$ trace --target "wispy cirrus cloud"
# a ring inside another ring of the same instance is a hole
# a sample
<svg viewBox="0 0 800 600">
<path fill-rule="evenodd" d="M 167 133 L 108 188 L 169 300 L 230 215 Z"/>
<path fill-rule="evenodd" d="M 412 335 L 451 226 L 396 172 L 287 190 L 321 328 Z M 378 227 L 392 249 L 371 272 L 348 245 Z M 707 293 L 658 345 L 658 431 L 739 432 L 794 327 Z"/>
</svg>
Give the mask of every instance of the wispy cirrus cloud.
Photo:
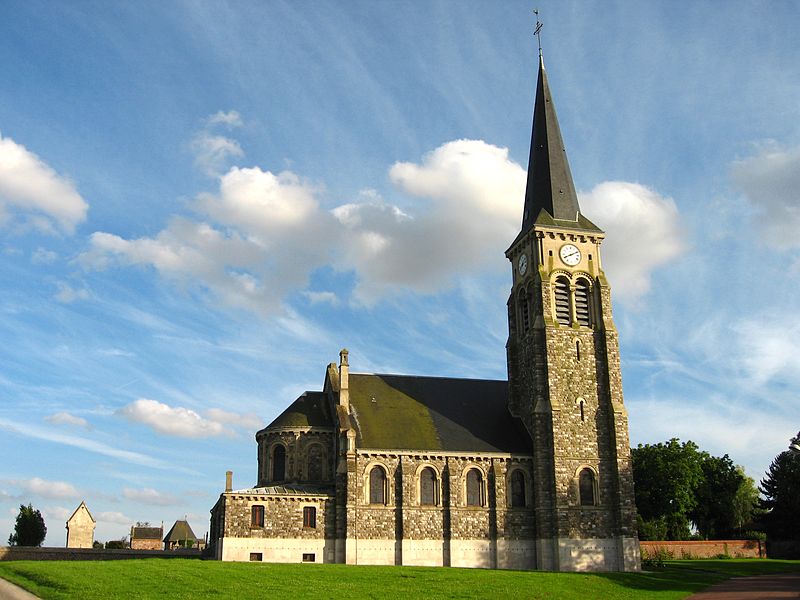
<svg viewBox="0 0 800 600">
<path fill-rule="evenodd" d="M 190 148 L 195 155 L 195 165 L 210 177 L 215 177 L 221 174 L 232 159 L 244 157 L 244 152 L 237 140 L 214 132 L 213 130 L 219 126 L 223 126 L 229 130 L 243 125 L 240 114 L 236 111 L 219 111 L 205 119 L 204 128 L 195 134 L 190 143 Z"/>
<path fill-rule="evenodd" d="M 51 443 L 67 445 L 135 464 L 161 469 L 172 469 L 177 468 L 161 460 L 138 452 L 112 447 L 97 441 L 73 435 L 62 434 L 50 428 L 42 428 L 29 424 L 16 422 L 0 417 L 0 428 L 13 434 L 36 439 Z M 182 468 L 183 471 L 194 472 Z"/>
</svg>

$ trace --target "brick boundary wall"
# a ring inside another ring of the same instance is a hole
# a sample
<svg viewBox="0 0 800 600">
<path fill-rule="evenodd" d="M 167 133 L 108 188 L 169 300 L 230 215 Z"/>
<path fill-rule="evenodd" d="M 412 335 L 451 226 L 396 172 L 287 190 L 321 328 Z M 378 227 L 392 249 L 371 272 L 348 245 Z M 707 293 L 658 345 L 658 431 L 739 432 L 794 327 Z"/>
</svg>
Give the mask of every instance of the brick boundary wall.
<svg viewBox="0 0 800 600">
<path fill-rule="evenodd" d="M 641 557 L 645 559 L 652 556 L 663 549 L 674 559 L 689 558 L 712 558 L 722 554 L 735 558 L 766 558 L 766 548 L 764 542 L 757 540 L 702 540 L 700 541 L 640 541 Z"/>
<path fill-rule="evenodd" d="M 71 561 L 94 560 L 113 560 L 147 558 L 200 558 L 200 551 L 190 549 L 170 551 L 158 550 L 103 549 L 97 549 L 87 548 L 83 549 L 55 547 L 0 547 L 0 561 L 33 560 L 60 560 Z"/>
</svg>

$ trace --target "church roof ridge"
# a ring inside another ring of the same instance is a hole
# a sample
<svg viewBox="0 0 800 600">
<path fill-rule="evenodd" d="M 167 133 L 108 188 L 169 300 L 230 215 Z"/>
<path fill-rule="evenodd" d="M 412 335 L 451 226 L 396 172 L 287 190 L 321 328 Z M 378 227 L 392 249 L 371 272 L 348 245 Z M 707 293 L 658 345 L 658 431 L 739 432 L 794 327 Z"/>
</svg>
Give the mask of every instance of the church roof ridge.
<svg viewBox="0 0 800 600">
<path fill-rule="evenodd" d="M 379 373 L 357 372 L 351 372 L 349 376 L 366 376 L 389 377 L 401 377 L 405 378 L 450 380 L 482 382 L 507 382 L 507 379 L 493 379 L 469 377 L 457 377 L 434 375 L 424 375 L 395 373 Z"/>
</svg>

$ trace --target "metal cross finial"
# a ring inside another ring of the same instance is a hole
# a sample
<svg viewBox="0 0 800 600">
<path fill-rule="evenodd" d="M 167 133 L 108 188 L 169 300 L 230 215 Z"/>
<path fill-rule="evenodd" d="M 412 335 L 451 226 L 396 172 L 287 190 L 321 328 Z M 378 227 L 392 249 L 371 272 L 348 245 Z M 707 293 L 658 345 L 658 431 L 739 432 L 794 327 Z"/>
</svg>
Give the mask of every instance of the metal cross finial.
<svg viewBox="0 0 800 600">
<path fill-rule="evenodd" d="M 539 54 L 541 58 L 542 52 L 541 39 L 540 35 L 543 25 L 543 23 L 539 21 L 538 17 L 539 13 L 538 9 L 534 9 L 533 12 L 537 18 L 535 27 L 534 34 L 537 37 L 539 49 Z"/>
</svg>

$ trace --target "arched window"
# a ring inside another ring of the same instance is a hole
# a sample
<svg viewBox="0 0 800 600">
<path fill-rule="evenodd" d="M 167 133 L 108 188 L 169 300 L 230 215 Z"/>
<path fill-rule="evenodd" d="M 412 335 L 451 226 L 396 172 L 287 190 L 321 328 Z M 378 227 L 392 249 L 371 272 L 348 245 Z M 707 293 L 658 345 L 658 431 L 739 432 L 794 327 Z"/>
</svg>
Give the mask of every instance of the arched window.
<svg viewBox="0 0 800 600">
<path fill-rule="evenodd" d="M 369 504 L 386 504 L 386 482 L 387 480 L 385 470 L 379 466 L 375 466 L 370 470 L 369 481 Z"/>
<path fill-rule="evenodd" d="M 318 482 L 323 480 L 323 450 L 321 444 L 314 443 L 309 447 L 307 457 L 307 478 L 309 481 Z"/>
<path fill-rule="evenodd" d="M 591 506 L 595 505 L 595 480 L 593 471 L 589 468 L 585 468 L 580 471 L 579 478 L 579 490 L 580 504 L 583 506 Z"/>
<path fill-rule="evenodd" d="M 525 289 L 519 291 L 519 303 L 521 315 L 522 332 L 527 332 L 530 328 L 530 308 L 529 295 Z"/>
<path fill-rule="evenodd" d="M 511 505 L 514 508 L 526 506 L 525 487 L 525 478 L 524 473 L 519 469 L 515 469 L 511 475 Z"/>
<path fill-rule="evenodd" d="M 472 468 L 467 472 L 466 481 L 466 502 L 467 506 L 483 506 L 483 495 L 482 491 L 483 485 L 483 480 L 481 472 L 477 469 Z"/>
<path fill-rule="evenodd" d="M 273 448 L 272 467 L 272 481 L 284 481 L 286 473 L 286 451 L 283 445 L 278 444 Z"/>
<path fill-rule="evenodd" d="M 419 479 L 420 493 L 420 505 L 438 505 L 438 483 L 436 473 L 432 467 L 425 467 L 420 473 Z"/>
<path fill-rule="evenodd" d="M 590 299 L 591 290 L 589 282 L 583 278 L 579 278 L 576 283 L 575 288 L 575 306 L 576 320 L 581 326 L 590 327 L 592 324 L 591 304 Z"/>
<path fill-rule="evenodd" d="M 555 282 L 554 289 L 554 295 L 556 318 L 558 323 L 564 325 L 571 325 L 571 314 L 570 285 L 567 277 L 558 277 Z"/>
</svg>

